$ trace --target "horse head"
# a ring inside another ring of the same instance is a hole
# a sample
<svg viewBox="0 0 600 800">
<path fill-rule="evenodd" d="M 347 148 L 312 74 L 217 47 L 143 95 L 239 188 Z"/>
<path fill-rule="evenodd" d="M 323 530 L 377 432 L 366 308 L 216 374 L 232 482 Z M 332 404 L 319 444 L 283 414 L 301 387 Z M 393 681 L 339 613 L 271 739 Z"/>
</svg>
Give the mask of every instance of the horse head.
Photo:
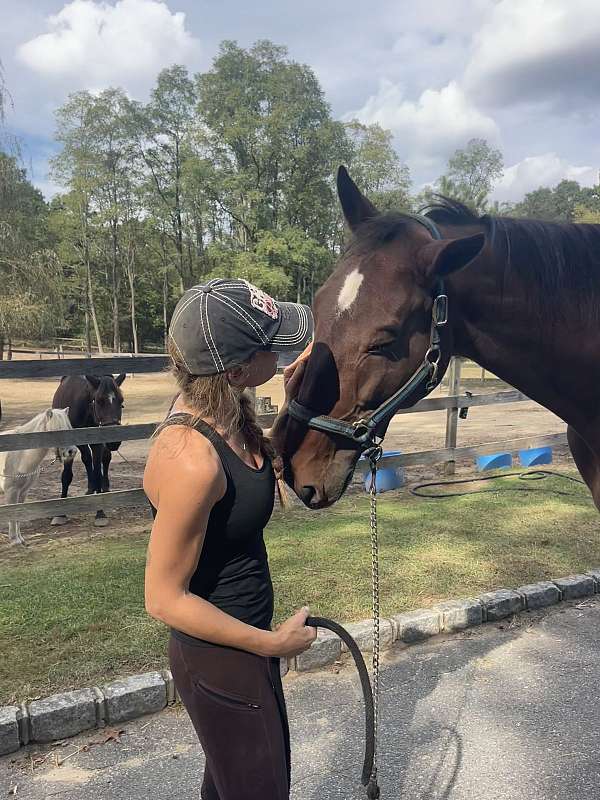
<svg viewBox="0 0 600 800">
<path fill-rule="evenodd" d="M 95 424 L 100 427 L 120 425 L 124 400 L 123 394 L 120 388 L 126 377 L 126 373 L 121 373 L 116 378 L 111 375 L 103 376 L 85 375 L 86 379 L 91 387 L 91 399 L 92 413 Z M 119 448 L 121 442 L 105 443 L 107 448 L 113 451 Z"/>
<path fill-rule="evenodd" d="M 346 220 L 353 235 L 350 243 L 338 262 L 333 273 L 316 295 L 314 304 L 315 326 L 315 344 L 303 374 L 297 397 L 298 403 L 314 412 L 348 422 L 357 421 L 379 406 L 399 389 L 418 369 L 430 347 L 431 326 L 436 287 L 441 281 L 469 264 L 481 251 L 486 237 L 479 231 L 457 239 L 433 239 L 427 226 L 411 215 L 398 213 L 380 214 L 372 203 L 362 194 L 342 166 L 338 173 L 338 194 Z M 284 410 L 275 424 L 273 434 L 278 449 L 283 455 L 286 479 L 307 506 L 317 508 L 331 505 L 342 495 L 350 481 L 361 449 L 343 436 L 308 429 L 302 422 L 287 415 Z M 452 331 L 450 323 L 441 330 L 440 354 L 436 382 L 441 380 L 452 354 Z M 424 388 L 407 399 L 406 405 L 413 405 L 426 393 Z"/>
</svg>

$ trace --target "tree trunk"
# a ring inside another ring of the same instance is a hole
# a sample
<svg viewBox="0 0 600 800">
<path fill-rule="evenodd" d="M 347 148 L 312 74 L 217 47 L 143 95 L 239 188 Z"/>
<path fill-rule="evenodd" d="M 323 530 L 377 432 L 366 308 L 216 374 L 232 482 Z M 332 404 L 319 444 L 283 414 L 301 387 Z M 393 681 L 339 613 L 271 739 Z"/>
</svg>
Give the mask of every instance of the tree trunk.
<svg viewBox="0 0 600 800">
<path fill-rule="evenodd" d="M 12 351 L 12 338 L 10 334 L 9 334 L 7 342 L 7 360 L 11 362 L 13 354 Z"/>
<path fill-rule="evenodd" d="M 4 360 L 4 343 L 5 345 L 4 335 L 0 335 L 0 360 Z"/>
<path fill-rule="evenodd" d="M 132 332 L 134 353 L 139 354 L 137 329 L 136 318 L 135 293 L 135 277 L 132 271 L 128 269 L 128 277 L 130 288 L 130 298 L 131 320 L 131 328 Z"/>
<path fill-rule="evenodd" d="M 163 281 L 163 336 L 165 353 L 167 352 L 168 346 L 168 264 L 165 257 Z"/>
<path fill-rule="evenodd" d="M 90 321 L 90 317 L 88 303 L 88 294 L 89 293 L 85 292 L 86 301 L 85 314 L 85 331 L 86 353 L 87 357 L 91 359 L 91 342 Z"/>
<path fill-rule="evenodd" d="M 90 265 L 88 260 L 86 267 L 87 271 L 87 283 L 88 305 L 96 339 L 98 350 L 101 355 L 104 352 L 95 307 L 93 295 L 93 291 Z"/>
<path fill-rule="evenodd" d="M 113 333 L 113 351 L 117 353 L 120 352 L 120 327 L 118 293 L 119 288 L 118 281 L 117 252 L 117 222 L 113 219 L 112 226 L 112 268 L 111 281 L 112 297 L 111 301 L 112 309 Z"/>
</svg>

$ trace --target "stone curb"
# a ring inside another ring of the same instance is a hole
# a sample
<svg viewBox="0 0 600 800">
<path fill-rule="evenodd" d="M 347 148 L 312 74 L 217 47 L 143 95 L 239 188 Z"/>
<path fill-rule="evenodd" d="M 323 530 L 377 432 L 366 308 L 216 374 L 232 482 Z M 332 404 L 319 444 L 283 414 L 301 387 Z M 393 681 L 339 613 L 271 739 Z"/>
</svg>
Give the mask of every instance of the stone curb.
<svg viewBox="0 0 600 800">
<path fill-rule="evenodd" d="M 31 742 L 50 742 L 73 736 L 84 731 L 116 724 L 162 710 L 176 701 L 177 696 L 171 671 L 167 669 L 133 676 L 98 687 L 86 688 L 59 694 L 17 706 L 0 707 L 0 755 L 8 754 Z M 480 597 L 445 601 L 431 608 L 402 613 L 380 621 L 381 648 L 386 649 L 399 642 L 407 645 L 425 640 L 440 633 L 451 633 L 488 622 L 496 621 L 523 610 L 532 610 L 600 593 L 600 567 L 584 573 L 523 586 L 514 590 L 502 589 L 484 593 Z M 335 664 L 348 650 L 333 633 L 319 629 L 317 638 L 309 650 L 293 659 L 281 661 L 281 676 L 292 670 L 304 672 Z M 363 651 L 372 650 L 371 620 L 345 625 Z"/>
</svg>

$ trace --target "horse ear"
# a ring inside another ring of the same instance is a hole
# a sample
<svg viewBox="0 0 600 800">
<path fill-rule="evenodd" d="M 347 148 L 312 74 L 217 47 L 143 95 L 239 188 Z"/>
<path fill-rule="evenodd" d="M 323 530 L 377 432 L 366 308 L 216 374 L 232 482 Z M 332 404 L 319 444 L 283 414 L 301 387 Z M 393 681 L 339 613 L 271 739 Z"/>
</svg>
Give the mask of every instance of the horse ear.
<svg viewBox="0 0 600 800">
<path fill-rule="evenodd" d="M 93 375 L 85 375 L 86 380 L 87 380 L 94 389 L 97 389 L 100 385 L 100 381 L 101 381 L 100 377 Z"/>
<path fill-rule="evenodd" d="M 123 383 L 126 378 L 126 373 L 121 373 L 114 379 L 117 386 L 119 386 Z"/>
<path fill-rule="evenodd" d="M 481 232 L 468 237 L 446 240 L 437 240 L 426 245 L 422 248 L 419 255 L 426 267 L 427 274 L 436 278 L 443 278 L 469 265 L 480 253 L 485 243 L 485 235 Z"/>
<path fill-rule="evenodd" d="M 346 220 L 351 230 L 355 231 L 360 224 L 375 216 L 379 213 L 375 206 L 362 194 L 352 179 L 344 166 L 340 166 L 337 175 L 337 189 L 340 202 Z"/>
</svg>

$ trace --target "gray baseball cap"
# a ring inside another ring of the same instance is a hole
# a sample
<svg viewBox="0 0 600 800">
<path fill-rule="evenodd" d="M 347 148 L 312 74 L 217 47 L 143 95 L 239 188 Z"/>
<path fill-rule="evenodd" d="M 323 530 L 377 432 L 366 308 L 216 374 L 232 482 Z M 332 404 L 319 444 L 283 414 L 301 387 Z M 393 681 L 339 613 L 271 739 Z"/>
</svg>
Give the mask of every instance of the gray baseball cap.
<svg viewBox="0 0 600 800">
<path fill-rule="evenodd" d="M 247 281 L 240 279 L 215 279 L 188 289 L 179 300 L 173 314 L 169 329 L 170 340 L 190 374 L 204 376 L 220 373 L 246 362 L 259 350 L 287 351 L 302 351 L 312 340 L 314 325 L 311 309 L 305 305 L 277 301 Z"/>
</svg>

